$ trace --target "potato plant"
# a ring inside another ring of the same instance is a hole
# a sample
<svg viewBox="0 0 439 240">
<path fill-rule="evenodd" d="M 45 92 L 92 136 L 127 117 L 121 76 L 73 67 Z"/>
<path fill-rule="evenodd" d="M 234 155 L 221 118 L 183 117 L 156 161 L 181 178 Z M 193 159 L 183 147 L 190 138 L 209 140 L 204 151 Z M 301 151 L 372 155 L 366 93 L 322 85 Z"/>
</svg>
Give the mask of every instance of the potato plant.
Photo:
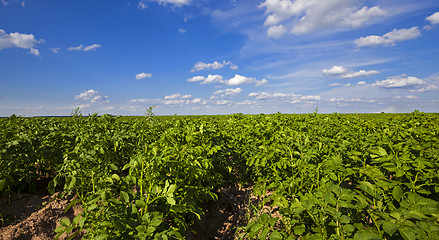
<svg viewBox="0 0 439 240">
<path fill-rule="evenodd" d="M 14 116 L 0 119 L 0 194 L 7 196 L 17 192 L 33 192 L 44 178 L 51 180 L 47 187 L 50 192 L 60 191 L 78 196 L 67 207 L 81 205 L 85 211 L 73 219 L 63 219 L 56 231 L 58 237 L 66 231 L 73 237 L 85 229 L 84 239 L 184 239 L 186 231 L 203 216 L 203 207 L 207 202 L 218 200 L 217 189 L 235 183 L 251 184 L 261 201 L 258 207 L 248 209 L 251 217 L 238 238 L 251 239 L 439 239 L 439 156 L 439 115 L 416 112 L 406 114 L 294 114 L 206 116 L 162 117 L 149 114 L 143 117 L 126 117 L 94 114 L 86 117 L 76 113 L 69 118 L 26 118 Z"/>
</svg>

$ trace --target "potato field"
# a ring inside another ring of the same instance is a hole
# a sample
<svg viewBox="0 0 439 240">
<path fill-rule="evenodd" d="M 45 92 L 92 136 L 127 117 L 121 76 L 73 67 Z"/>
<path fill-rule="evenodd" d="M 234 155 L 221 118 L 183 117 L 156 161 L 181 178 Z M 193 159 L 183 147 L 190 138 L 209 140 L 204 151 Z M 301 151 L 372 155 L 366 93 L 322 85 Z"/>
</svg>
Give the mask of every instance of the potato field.
<svg viewBox="0 0 439 240">
<path fill-rule="evenodd" d="M 220 188 L 234 185 L 250 186 L 258 201 L 249 203 L 245 215 L 246 223 L 236 227 L 234 239 L 406 239 L 439 239 L 439 114 L 416 112 L 402 114 L 292 114 L 204 116 L 172 116 L 126 117 L 105 115 L 75 116 L 63 118 L 36 117 L 28 118 L 13 116 L 0 119 L 0 193 L 3 199 L 11 199 L 16 193 L 33 193 L 43 187 L 50 193 L 60 192 L 63 196 L 74 196 L 65 210 L 80 205 L 85 211 L 75 217 L 62 219 L 59 227 L 53 230 L 56 238 L 66 233 L 72 238 L 95 239 L 184 239 L 205 213 L 206 204 L 218 201 Z M 8 225 L 7 216 L 2 212 L 1 219 L 2 228 Z"/>
</svg>

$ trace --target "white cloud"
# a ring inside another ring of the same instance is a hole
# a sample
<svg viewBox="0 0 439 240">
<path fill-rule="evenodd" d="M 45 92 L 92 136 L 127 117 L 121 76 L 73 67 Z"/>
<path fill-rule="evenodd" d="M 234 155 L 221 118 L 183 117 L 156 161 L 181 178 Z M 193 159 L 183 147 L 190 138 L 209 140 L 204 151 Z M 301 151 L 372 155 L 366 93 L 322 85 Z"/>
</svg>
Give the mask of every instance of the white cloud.
<svg viewBox="0 0 439 240">
<path fill-rule="evenodd" d="M 179 7 L 183 5 L 186 5 L 190 3 L 192 1 L 188 0 L 151 0 L 149 1 L 154 1 L 158 2 L 163 5 L 171 4 Z"/>
<path fill-rule="evenodd" d="M 278 38 L 285 34 L 285 33 L 287 30 L 283 25 L 279 25 L 277 26 L 271 26 L 271 27 L 267 29 L 267 35 L 274 38 Z"/>
<path fill-rule="evenodd" d="M 306 103 L 315 102 L 320 100 L 320 96 L 316 96 L 310 95 L 307 96 L 299 94 L 295 94 L 277 93 L 271 93 L 261 92 L 255 93 L 249 93 L 249 97 L 253 97 L 259 100 L 283 100 L 290 103 L 300 103 L 304 102 Z"/>
<path fill-rule="evenodd" d="M 367 70 L 369 71 L 364 70 L 360 70 L 356 72 L 352 71 L 350 71 L 342 66 L 336 66 L 336 65 L 329 69 L 323 69 L 322 71 L 324 75 L 326 75 L 334 77 L 338 77 L 348 79 L 361 77 L 365 77 L 378 74 L 379 72 L 375 70 Z"/>
<path fill-rule="evenodd" d="M 393 98 L 398 100 L 401 99 L 414 100 L 419 99 L 419 97 L 412 95 L 408 95 L 404 96 L 396 96 Z"/>
<path fill-rule="evenodd" d="M 76 47 L 70 47 L 66 49 L 69 51 L 94 51 L 98 48 L 102 47 L 101 45 L 97 44 L 93 44 L 85 47 L 84 48 L 82 44 Z"/>
<path fill-rule="evenodd" d="M 351 78 L 364 77 L 378 74 L 379 72 L 375 70 L 371 70 L 367 71 L 365 70 L 361 70 L 357 72 L 352 72 L 344 74 L 340 77 L 345 78 Z"/>
<path fill-rule="evenodd" d="M 224 105 L 229 104 L 232 102 L 228 100 L 217 100 L 215 103 L 218 105 Z"/>
<path fill-rule="evenodd" d="M 395 29 L 391 32 L 386 33 L 382 36 L 372 35 L 360 38 L 355 40 L 354 43 L 358 46 L 356 47 L 373 46 L 383 45 L 386 46 L 393 46 L 398 42 L 413 39 L 420 37 L 421 33 L 418 28 L 417 26 L 407 29 Z"/>
<path fill-rule="evenodd" d="M 152 76 L 152 74 L 150 73 L 145 73 L 144 72 L 137 74 L 135 77 L 135 79 L 139 80 L 147 78 L 151 78 Z"/>
<path fill-rule="evenodd" d="M 56 54 L 59 53 L 60 49 L 61 48 L 49 48 L 53 51 L 52 52 Z"/>
<path fill-rule="evenodd" d="M 200 98 L 196 98 L 192 100 L 192 103 L 200 103 L 204 101 Z"/>
<path fill-rule="evenodd" d="M 137 9 L 139 9 L 144 10 L 144 9 L 148 8 L 147 3 L 146 5 L 145 0 L 141 0 L 138 4 Z"/>
<path fill-rule="evenodd" d="M 436 85 L 430 84 L 432 85 L 429 85 L 425 87 L 418 89 L 408 90 L 411 92 L 423 92 L 434 91 L 439 89 L 439 87 L 436 86 Z"/>
<path fill-rule="evenodd" d="M 241 88 L 234 88 L 236 89 L 231 89 L 219 90 L 214 92 L 213 95 L 221 95 L 221 97 L 229 96 L 233 96 L 237 95 L 243 91 Z"/>
<path fill-rule="evenodd" d="M 214 61 L 216 62 L 210 63 L 199 62 L 195 64 L 191 71 L 191 72 L 202 71 L 200 70 L 211 69 L 220 69 L 228 65 L 230 66 L 230 69 L 234 70 L 238 69 L 238 67 L 229 61 L 223 61 L 222 63 L 220 62 Z"/>
<path fill-rule="evenodd" d="M 89 101 L 93 103 L 100 102 L 109 102 L 108 97 L 103 95 L 99 92 L 95 90 L 91 89 L 90 89 L 75 96 L 75 100 L 84 100 L 86 101 L 91 100 Z"/>
<path fill-rule="evenodd" d="M 392 88 L 407 87 L 411 86 L 422 85 L 426 83 L 426 82 L 421 79 L 415 77 L 411 77 L 404 74 L 403 75 L 397 76 L 389 77 L 385 80 L 379 81 L 375 81 L 377 82 L 373 85 L 376 86 L 386 88 Z"/>
<path fill-rule="evenodd" d="M 363 85 L 367 83 L 364 81 L 359 81 L 358 80 L 357 85 Z"/>
<path fill-rule="evenodd" d="M 183 34 L 186 33 L 186 30 L 182 28 L 179 28 L 178 32 Z"/>
<path fill-rule="evenodd" d="M 236 74 L 234 77 L 228 80 L 224 81 L 225 84 L 231 86 L 245 84 L 251 84 L 255 83 L 256 86 L 259 86 L 264 84 L 268 82 L 266 79 L 258 80 L 257 80 L 254 78 L 250 78 L 240 75 Z"/>
<path fill-rule="evenodd" d="M 431 22 L 431 24 L 439 24 L 439 12 L 437 12 L 435 13 L 425 19 Z"/>
<path fill-rule="evenodd" d="M 40 56 L 39 50 L 34 48 L 31 48 L 30 51 L 30 53 L 36 56 Z"/>
<path fill-rule="evenodd" d="M 101 45 L 97 44 L 92 44 L 94 45 L 90 45 L 84 48 L 84 51 L 93 51 L 98 48 L 102 47 Z"/>
<path fill-rule="evenodd" d="M 359 98 L 353 98 L 337 97 L 339 98 L 335 97 L 333 98 L 332 99 L 331 97 L 330 102 L 360 102 L 363 101 Z"/>
<path fill-rule="evenodd" d="M 164 97 L 164 99 L 170 100 L 179 99 L 191 99 L 193 98 L 192 95 L 181 95 L 180 93 L 176 93 L 176 94 L 169 95 Z"/>
<path fill-rule="evenodd" d="M 25 49 L 29 49 L 31 54 L 38 56 L 39 55 L 39 51 L 35 48 L 35 46 L 43 41 L 43 40 L 36 40 L 33 34 L 22 34 L 17 32 L 8 34 L 2 29 L 0 29 L 0 50 L 7 48 L 11 48 L 15 47 Z"/>
<path fill-rule="evenodd" d="M 218 83 L 224 83 L 223 77 L 220 75 L 213 75 L 209 74 L 208 77 L 200 76 L 196 76 L 192 78 L 186 80 L 189 82 L 196 82 L 201 81 L 201 84 Z"/>
<path fill-rule="evenodd" d="M 23 7 L 25 7 L 25 2 L 21 2 L 17 0 L 1 0 L 2 5 L 5 6 L 9 6 L 11 4 L 19 4 Z"/>
<path fill-rule="evenodd" d="M 323 71 L 322 71 L 324 75 L 328 75 L 333 76 L 340 75 L 346 73 L 348 70 L 342 66 L 335 66 L 337 65 L 334 66 L 330 69 L 323 69 Z"/>
<path fill-rule="evenodd" d="M 327 1 L 315 0 L 266 0 L 258 6 L 261 8 L 266 8 L 265 14 L 268 15 L 264 23 L 265 26 L 272 26 L 280 23 L 293 17 L 297 17 L 293 21 L 294 26 L 290 32 L 297 34 L 303 34 L 322 29 L 360 28 L 361 27 L 372 22 L 372 18 L 386 15 L 386 12 L 378 6 L 371 7 L 371 8 L 364 6 L 362 7 L 357 5 L 356 1 L 336 0 Z"/>
<path fill-rule="evenodd" d="M 78 51 L 83 49 L 83 45 L 82 44 L 76 47 L 70 47 L 66 49 L 69 51 Z"/>
</svg>

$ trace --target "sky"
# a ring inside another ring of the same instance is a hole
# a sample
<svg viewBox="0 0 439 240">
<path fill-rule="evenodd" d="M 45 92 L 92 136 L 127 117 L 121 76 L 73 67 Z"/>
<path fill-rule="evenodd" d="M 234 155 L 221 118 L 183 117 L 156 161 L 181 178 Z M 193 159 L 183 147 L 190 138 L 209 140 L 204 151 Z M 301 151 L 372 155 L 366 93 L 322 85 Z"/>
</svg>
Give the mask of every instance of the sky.
<svg viewBox="0 0 439 240">
<path fill-rule="evenodd" d="M 250 0 L 120 0 L 108 1 L 86 0 L 67 1 L 29 0 L 0 0 L 0 116 L 5 117 L 13 114 L 25 116 L 69 116 L 78 106 L 82 114 L 144 115 L 151 106 L 155 115 L 233 114 L 286 113 L 340 113 L 411 112 L 415 110 L 426 112 L 439 112 L 439 1 L 435 0 Z"/>
</svg>

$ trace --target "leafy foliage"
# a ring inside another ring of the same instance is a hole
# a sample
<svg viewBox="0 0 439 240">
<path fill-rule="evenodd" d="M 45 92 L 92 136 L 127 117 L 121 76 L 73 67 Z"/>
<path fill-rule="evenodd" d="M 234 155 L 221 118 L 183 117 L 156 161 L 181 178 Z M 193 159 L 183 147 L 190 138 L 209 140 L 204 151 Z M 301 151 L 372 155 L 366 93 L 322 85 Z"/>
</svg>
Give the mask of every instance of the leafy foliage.
<svg viewBox="0 0 439 240">
<path fill-rule="evenodd" d="M 39 180 L 43 178 L 53 179 L 47 188 L 51 191 L 61 190 L 79 196 L 68 205 L 68 209 L 79 204 L 87 211 L 73 219 L 63 219 L 57 233 L 71 232 L 73 236 L 86 228 L 84 239 L 184 239 L 186 230 L 203 215 L 203 203 L 217 200 L 216 189 L 234 182 L 250 183 L 254 185 L 254 193 L 261 198 L 260 206 L 269 205 L 271 213 L 255 207 L 253 216 L 244 230 L 246 239 L 439 239 L 439 164 L 438 115 L 415 112 L 408 114 L 382 114 L 328 115 L 315 113 L 300 115 L 245 115 L 185 117 L 154 117 L 151 106 L 146 117 L 82 116 L 78 108 L 70 118 L 25 118 L 14 116 L 0 120 L 0 194 L 7 195 L 16 192 L 30 192 L 36 189 Z"/>
</svg>

